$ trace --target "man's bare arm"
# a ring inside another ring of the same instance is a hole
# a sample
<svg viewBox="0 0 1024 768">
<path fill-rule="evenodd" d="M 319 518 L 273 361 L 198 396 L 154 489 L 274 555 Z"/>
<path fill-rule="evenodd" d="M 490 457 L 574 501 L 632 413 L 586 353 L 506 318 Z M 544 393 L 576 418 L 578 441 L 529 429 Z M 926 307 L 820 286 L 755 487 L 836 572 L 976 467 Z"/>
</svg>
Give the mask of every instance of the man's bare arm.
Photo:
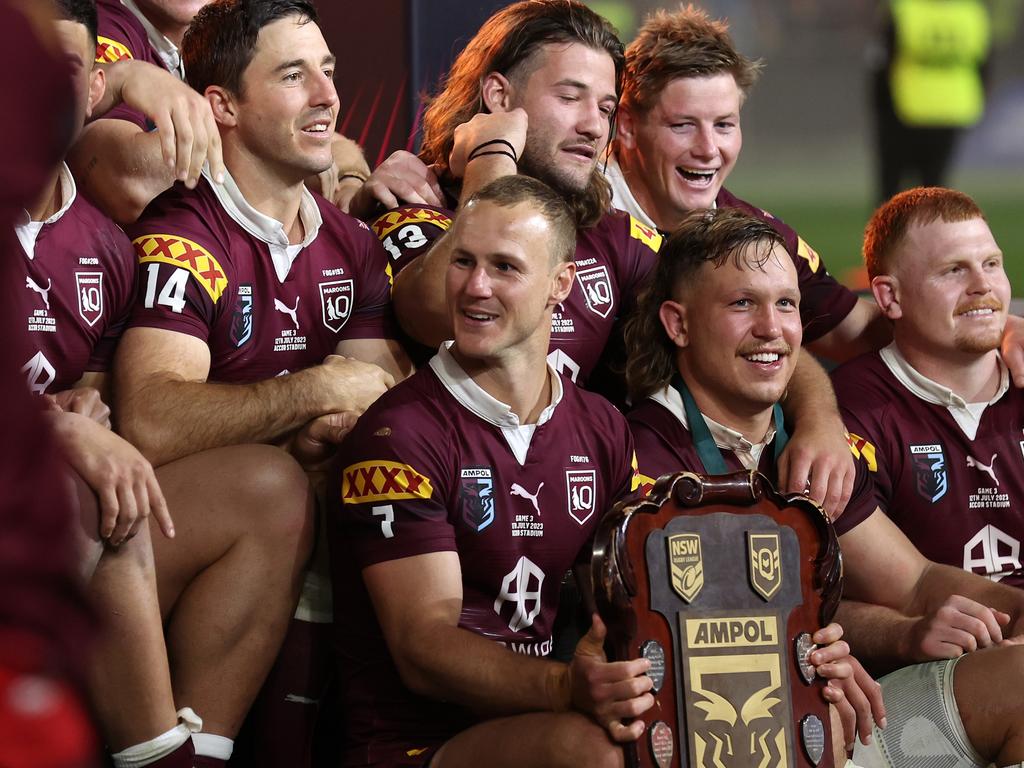
<svg viewBox="0 0 1024 768">
<path fill-rule="evenodd" d="M 378 366 L 391 375 L 395 383 L 403 380 L 413 373 L 414 367 L 399 342 L 391 339 L 352 339 L 339 342 L 335 350 L 335 354 L 343 357 L 350 358 Z"/>
<path fill-rule="evenodd" d="M 877 509 L 870 517 L 841 537 L 845 569 L 845 594 L 850 600 L 869 605 L 845 604 L 839 617 L 847 632 L 847 638 L 856 653 L 876 665 L 891 667 L 929 659 L 954 657 L 963 651 L 998 643 L 1004 636 L 1003 627 L 1016 635 L 1024 612 L 1024 595 L 1017 589 L 996 583 L 975 574 L 927 560 L 887 515 Z"/>
<path fill-rule="evenodd" d="M 457 552 L 438 552 L 377 564 L 364 569 L 363 576 L 392 656 L 405 684 L 418 694 L 436 699 L 456 702 L 490 716 L 536 711 L 564 711 L 570 709 L 585 712 L 606 727 L 614 740 L 636 739 L 641 732 L 637 723 L 624 727 L 619 720 L 634 717 L 652 705 L 646 660 L 612 663 L 605 662 L 598 643 L 588 634 L 580 643 L 572 665 L 516 654 L 494 642 L 457 626 L 462 607 L 461 570 Z M 609 699 L 607 689 L 617 686 L 628 697 L 618 700 Z M 604 692 L 599 697 L 592 694 L 598 688 Z"/>
<path fill-rule="evenodd" d="M 438 239 L 430 249 L 398 274 L 394 283 L 393 299 L 397 317 L 404 331 L 421 343 L 434 347 L 452 336 L 445 295 L 445 274 L 450 258 L 450 238 L 446 235 Z M 494 139 L 508 140 L 518 158 L 525 143 L 527 117 L 524 110 L 516 109 L 508 112 L 482 113 L 456 128 L 451 161 L 451 173 L 462 180 L 461 202 L 469 199 L 475 192 L 496 179 L 517 173 L 517 164 L 509 157 L 501 154 L 481 155 L 470 161 L 468 157 L 474 148 Z"/>
<path fill-rule="evenodd" d="M 845 438 L 845 431 L 831 383 L 826 373 L 812 356 L 806 353 L 800 355 L 783 402 L 783 408 L 789 421 L 794 425 L 792 438 L 779 460 L 778 470 L 779 484 L 785 492 L 800 493 L 806 490 L 810 498 L 821 503 L 830 517 L 835 518 L 842 513 L 852 493 L 856 473 L 851 452 Z"/>
<path fill-rule="evenodd" d="M 813 353 L 838 363 L 845 362 L 859 355 L 882 348 L 892 341 L 892 323 L 883 316 L 875 303 L 860 297 L 851 311 L 837 327 L 807 346 Z"/>
<path fill-rule="evenodd" d="M 192 188 L 197 183 L 204 164 L 208 160 L 213 178 L 219 179 L 224 172 L 220 134 L 207 100 L 171 74 L 152 64 L 136 61 L 122 61 L 105 67 L 107 89 L 93 117 L 97 117 L 122 102 L 150 118 L 157 129 L 149 133 L 125 120 L 97 120 L 87 125 L 68 157 L 69 164 L 88 195 L 113 219 L 123 225 L 133 222 L 152 199 L 180 179 Z"/>
<path fill-rule="evenodd" d="M 250 384 L 223 384 L 206 382 L 210 367 L 209 349 L 203 341 L 188 335 L 160 329 L 130 328 L 121 339 L 116 362 L 116 411 L 119 430 L 156 466 L 190 454 L 220 446 L 254 442 L 274 442 L 314 418 L 326 413 L 352 411 L 360 413 L 393 384 L 393 377 L 378 366 L 333 355 L 322 364 L 295 373 Z"/>
</svg>

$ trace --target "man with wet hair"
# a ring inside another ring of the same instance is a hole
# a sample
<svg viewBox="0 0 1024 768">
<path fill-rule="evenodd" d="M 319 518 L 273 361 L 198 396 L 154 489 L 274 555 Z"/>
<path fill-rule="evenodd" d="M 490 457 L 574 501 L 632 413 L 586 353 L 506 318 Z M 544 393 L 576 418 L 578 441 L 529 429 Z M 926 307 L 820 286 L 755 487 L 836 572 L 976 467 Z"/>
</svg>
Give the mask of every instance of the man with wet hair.
<svg viewBox="0 0 1024 768">
<path fill-rule="evenodd" d="M 787 437 L 777 402 L 786 389 L 800 351 L 799 283 L 781 238 L 769 224 L 736 211 L 723 209 L 691 213 L 667 242 L 660 255 L 658 268 L 626 329 L 630 353 L 627 376 L 636 407 L 628 416 L 635 441 L 640 472 L 648 479 L 683 469 L 715 474 L 756 468 L 774 480 L 780 450 Z M 1018 764 L 1024 757 L 1024 706 L 1014 693 L 1022 683 L 1024 651 L 1016 642 L 1024 629 L 1024 594 L 1017 590 L 926 559 L 884 513 L 862 450 L 853 494 L 844 514 L 835 523 L 844 559 L 844 601 L 837 616 L 855 655 L 882 670 L 902 667 L 880 681 L 886 704 L 881 710 L 876 685 L 862 673 L 855 675 L 856 689 L 843 685 L 847 700 L 856 710 L 860 739 L 852 758 L 860 766 L 927 766 L 936 754 L 953 755 L 957 765 Z M 993 607 L 987 622 L 977 621 L 978 645 L 994 646 L 952 661 L 931 661 L 950 654 L 934 651 L 941 636 L 959 628 L 946 626 L 952 596 Z M 853 743 L 853 732 L 846 728 L 847 744 Z"/>
</svg>

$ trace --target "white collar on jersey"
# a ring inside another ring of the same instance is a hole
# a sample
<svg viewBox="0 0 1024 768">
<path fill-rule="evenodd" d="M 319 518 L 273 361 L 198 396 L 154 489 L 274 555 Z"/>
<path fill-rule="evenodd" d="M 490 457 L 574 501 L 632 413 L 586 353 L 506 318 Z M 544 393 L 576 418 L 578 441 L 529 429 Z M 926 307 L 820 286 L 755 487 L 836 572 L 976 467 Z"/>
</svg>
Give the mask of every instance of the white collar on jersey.
<svg viewBox="0 0 1024 768">
<path fill-rule="evenodd" d="M 23 216 L 14 228 L 20 243 L 29 259 L 34 259 L 36 242 L 43 226 L 55 223 L 67 212 L 74 202 L 77 196 L 77 188 L 74 178 L 66 164 L 62 162 L 60 166 L 58 180 L 61 199 L 61 206 L 58 211 L 44 221 L 32 221 L 27 210 L 23 210 Z"/>
<path fill-rule="evenodd" d="M 612 191 L 612 207 L 627 212 L 642 224 L 654 230 L 659 229 L 651 217 L 640 205 L 626 181 L 622 170 L 610 146 L 605 156 L 598 164 L 609 184 Z"/>
<path fill-rule="evenodd" d="M 505 439 L 520 465 L 525 464 L 526 457 L 535 428 L 550 420 L 563 395 L 562 380 L 549 363 L 548 367 L 552 391 L 551 403 L 541 412 L 536 423 L 523 425 L 510 406 L 491 396 L 472 379 L 458 363 L 449 351 L 454 341 L 446 341 L 440 347 L 437 354 L 429 362 L 429 366 L 445 387 L 461 405 L 482 419 L 500 428 Z"/>
<path fill-rule="evenodd" d="M 182 58 L 178 47 L 158 30 L 153 25 L 146 17 L 133 0 L 119 0 L 123 5 L 138 19 L 146 31 L 148 39 L 167 69 L 184 82 L 184 71 Z"/>
<path fill-rule="evenodd" d="M 230 174 L 225 169 L 224 184 L 218 185 L 210 178 L 208 163 L 203 170 L 203 175 L 224 209 L 232 219 L 250 234 L 268 244 L 277 277 L 282 284 L 286 280 L 292 265 L 301 250 L 309 246 L 315 239 L 323 222 L 322 215 L 312 194 L 303 185 L 299 211 L 299 217 L 305 232 L 304 240 L 298 244 L 291 244 L 282 223 L 258 211 L 247 202 Z"/>
<path fill-rule="evenodd" d="M 773 418 L 762 442 L 752 443 L 739 432 L 716 421 L 702 412 L 704 419 L 717 446 L 722 449 L 732 451 L 747 470 L 757 469 L 762 452 L 774 439 L 776 430 Z M 689 432 L 689 427 L 682 398 L 674 387 L 669 386 L 650 395 L 650 399 L 665 407 Z"/>
<path fill-rule="evenodd" d="M 975 439 L 982 415 L 986 407 L 998 401 L 1009 390 L 1009 377 L 1008 370 L 1001 357 L 996 355 L 1000 372 L 1000 382 L 995 396 L 986 403 L 968 403 L 960 396 L 948 388 L 928 378 L 912 367 L 899 350 L 895 342 L 879 351 L 881 359 L 898 381 L 915 396 L 927 402 L 944 406 L 971 441 Z"/>
</svg>

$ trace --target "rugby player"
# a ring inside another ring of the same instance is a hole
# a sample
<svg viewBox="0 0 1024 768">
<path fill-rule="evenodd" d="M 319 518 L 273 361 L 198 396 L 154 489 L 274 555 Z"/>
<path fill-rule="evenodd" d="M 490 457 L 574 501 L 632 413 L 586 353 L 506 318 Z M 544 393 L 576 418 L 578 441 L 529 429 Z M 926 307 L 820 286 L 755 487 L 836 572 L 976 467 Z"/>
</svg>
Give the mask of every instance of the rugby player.
<svg viewBox="0 0 1024 768">
<path fill-rule="evenodd" d="M 639 470 L 646 479 L 685 469 L 717 473 L 730 469 L 757 468 L 773 479 L 785 427 L 775 405 L 786 387 L 800 349 L 799 282 L 781 236 L 765 221 L 725 209 L 692 213 L 667 241 L 652 281 L 625 329 L 630 356 L 626 373 L 634 400 L 640 403 L 628 416 L 636 444 Z M 845 600 L 837 617 L 856 656 L 889 668 L 948 656 L 931 652 L 946 635 L 975 632 L 976 646 L 1004 644 L 1024 631 L 1024 596 L 1019 591 L 925 559 L 880 509 L 865 462 L 859 462 L 854 494 L 836 525 L 844 555 L 844 598 L 863 602 L 852 606 Z M 861 766 L 926 766 L 935 755 L 950 755 L 956 765 L 1018 764 L 1024 757 L 1024 704 L 1019 697 L 1024 647 L 992 647 L 954 659 L 901 668 L 880 680 L 885 700 L 885 713 L 853 697 L 860 724 L 876 722 L 867 745 L 863 728 L 852 759 Z M 953 594 L 993 607 L 988 621 L 949 622 L 947 604 Z M 862 642 L 870 634 L 879 641 Z"/>
<path fill-rule="evenodd" d="M 0 696 L 0 743 L 4 761 L 13 765 L 88 764 L 97 751 L 96 736 L 85 702 L 88 653 L 95 635 L 95 616 L 82 595 L 69 494 L 61 482 L 57 447 L 39 415 L 38 398 L 30 397 L 19 369 L 28 349 L 15 308 L 5 304 L 0 310 L 7 333 L 0 351 L 0 404 L 5 438 L 0 448 L 0 528 L 3 532 L 0 548 Z M 1 67 L 14 73 L 27 61 L 32 61 L 32 77 L 12 77 L 5 87 L 5 106 L 20 119 L 0 122 L 0 284 L 20 280 L 18 243 L 13 230 L 16 218 L 39 196 L 70 141 L 75 98 L 68 65 L 60 57 L 47 7 L 0 0 Z M 44 691 L 45 697 L 25 697 L 25 691 Z"/>
<path fill-rule="evenodd" d="M 444 236 L 459 200 L 493 179 L 521 172 L 547 182 L 569 201 L 578 217 L 576 287 L 555 311 L 552 323 L 551 364 L 584 385 L 607 347 L 616 319 L 630 306 L 644 277 L 652 270 L 662 235 L 633 217 L 610 210 L 609 186 L 596 168 L 608 140 L 623 63 L 622 47 L 608 23 L 581 3 L 556 0 L 514 3 L 494 14 L 458 56 L 442 92 L 433 98 L 424 114 L 422 162 L 417 173 L 413 156 L 398 153 L 378 168 L 352 204 L 359 210 L 365 198 L 396 199 L 387 189 L 429 199 L 434 168 L 448 197 L 443 210 L 414 205 L 392 211 L 375 221 L 374 228 L 395 261 L 395 306 L 402 328 L 418 341 L 435 346 L 452 333 L 443 300 L 443 283 L 450 245 Z M 810 484 L 812 497 L 823 501 L 831 513 L 839 513 L 848 497 L 853 468 L 841 439 L 842 427 L 825 374 L 808 358 L 795 378 L 788 404 L 798 437 L 785 456 L 787 485 L 801 491 Z M 830 328 L 843 318 L 831 295 L 821 294 L 805 311 Z"/>
<path fill-rule="evenodd" d="M 606 664 L 601 648 L 603 628 L 599 620 L 578 646 L 571 665 L 546 660 L 562 574 L 589 551 L 588 543 L 602 510 L 633 487 L 632 443 L 623 417 L 603 398 L 580 390 L 546 363 L 552 312 L 569 294 L 575 278 L 575 220 L 563 198 L 535 179 L 514 175 L 485 186 L 468 201 L 453 226 L 446 290 L 454 335 L 423 370 L 382 397 L 361 418 L 341 448 L 340 504 L 332 512 L 331 543 L 336 611 L 335 636 L 346 716 L 344 765 L 523 766 L 621 764 L 614 742 L 637 739 L 643 725 L 620 722 L 652 706 L 645 660 Z"/>
<path fill-rule="evenodd" d="M 253 699 L 279 646 L 301 584 L 299 567 L 309 552 L 307 483 L 297 464 L 283 452 L 256 446 L 209 452 L 164 467 L 158 474 L 138 450 L 110 430 L 110 412 L 100 397 L 115 342 L 134 298 L 135 257 L 130 243 L 121 230 L 76 192 L 75 180 L 63 165 L 14 229 L 22 254 L 14 267 L 20 278 L 3 286 L 31 347 L 22 369 L 32 390 L 52 398 L 50 420 L 76 479 L 84 573 L 105 624 L 90 689 L 115 765 L 193 765 L 193 748 L 211 758 L 225 751 L 220 739 L 231 736 Z M 77 131 L 103 91 L 103 73 L 92 65 L 96 19 L 92 0 L 59 0 L 63 21 L 55 22 L 62 48 L 74 71 Z M 151 513 L 164 535 L 150 538 L 147 518 Z M 266 515 L 252 514 L 253 503 L 265 505 Z M 208 621 L 210 613 L 222 617 L 216 627 Z"/>
<path fill-rule="evenodd" d="M 124 225 L 134 222 L 148 203 L 178 180 L 194 188 L 204 165 L 208 160 L 212 178 L 221 179 L 224 167 L 219 133 L 207 100 L 183 83 L 185 75 L 180 46 L 186 30 L 197 12 L 209 0 L 97 0 L 99 23 L 95 58 L 115 80 L 122 68 L 143 62 L 153 65 L 163 76 L 152 87 L 162 95 L 162 108 L 147 114 L 124 104 L 104 116 L 108 119 L 90 124 L 69 159 L 85 190 L 109 216 Z M 332 140 L 336 166 L 311 179 L 311 184 L 342 207 L 370 173 L 359 146 L 337 133 Z"/>
<path fill-rule="evenodd" d="M 386 254 L 368 228 L 304 187 L 303 179 L 330 167 L 338 98 L 332 81 L 334 58 L 322 37 L 314 7 L 304 0 L 220 0 L 204 7 L 195 17 L 182 44 L 188 81 L 208 99 L 222 135 L 226 167 L 222 186 L 205 174 L 194 190 L 180 183 L 157 198 L 130 230 L 140 262 L 137 308 L 120 345 L 117 359 L 118 403 L 123 431 L 156 465 L 205 449 L 254 442 L 286 444 L 308 469 L 325 462 L 355 417 L 411 368 L 393 333 Z M 309 573 L 303 598 L 279 665 L 266 687 L 267 706 L 278 708 L 258 733 L 274 742 L 258 751 L 260 760 L 279 753 L 278 764 L 298 765 L 309 759 L 312 721 L 326 676 L 308 666 L 330 619 L 330 598 L 325 563 Z"/>
<path fill-rule="evenodd" d="M 846 364 L 834 373 L 834 383 L 852 439 L 867 457 L 889 516 L 926 557 L 1018 587 L 1024 586 L 1020 541 L 1024 538 L 1024 458 L 1022 454 L 1024 394 L 1012 386 L 998 348 L 1006 320 L 1011 291 L 1003 266 L 1003 256 L 978 206 L 965 194 L 944 188 L 920 188 L 899 194 L 876 211 L 865 231 L 864 256 L 876 300 L 893 327 L 893 342 L 884 349 Z M 964 606 L 968 612 L 986 611 L 982 605 Z"/>
</svg>

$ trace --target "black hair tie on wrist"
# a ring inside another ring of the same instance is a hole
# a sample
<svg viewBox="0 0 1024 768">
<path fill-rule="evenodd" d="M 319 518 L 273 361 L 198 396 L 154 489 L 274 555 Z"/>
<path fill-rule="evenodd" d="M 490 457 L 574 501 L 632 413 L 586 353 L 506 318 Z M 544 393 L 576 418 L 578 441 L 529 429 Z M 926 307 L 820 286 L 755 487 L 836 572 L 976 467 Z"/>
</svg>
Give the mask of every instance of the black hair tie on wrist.
<svg viewBox="0 0 1024 768">
<path fill-rule="evenodd" d="M 511 142 L 499 138 L 484 142 L 474 148 L 467 157 L 467 163 L 472 160 L 481 155 L 503 154 L 511 158 L 514 163 L 518 164 L 517 152 Z M 503 145 L 507 147 L 508 151 L 501 150 L 481 151 L 492 145 Z"/>
</svg>

